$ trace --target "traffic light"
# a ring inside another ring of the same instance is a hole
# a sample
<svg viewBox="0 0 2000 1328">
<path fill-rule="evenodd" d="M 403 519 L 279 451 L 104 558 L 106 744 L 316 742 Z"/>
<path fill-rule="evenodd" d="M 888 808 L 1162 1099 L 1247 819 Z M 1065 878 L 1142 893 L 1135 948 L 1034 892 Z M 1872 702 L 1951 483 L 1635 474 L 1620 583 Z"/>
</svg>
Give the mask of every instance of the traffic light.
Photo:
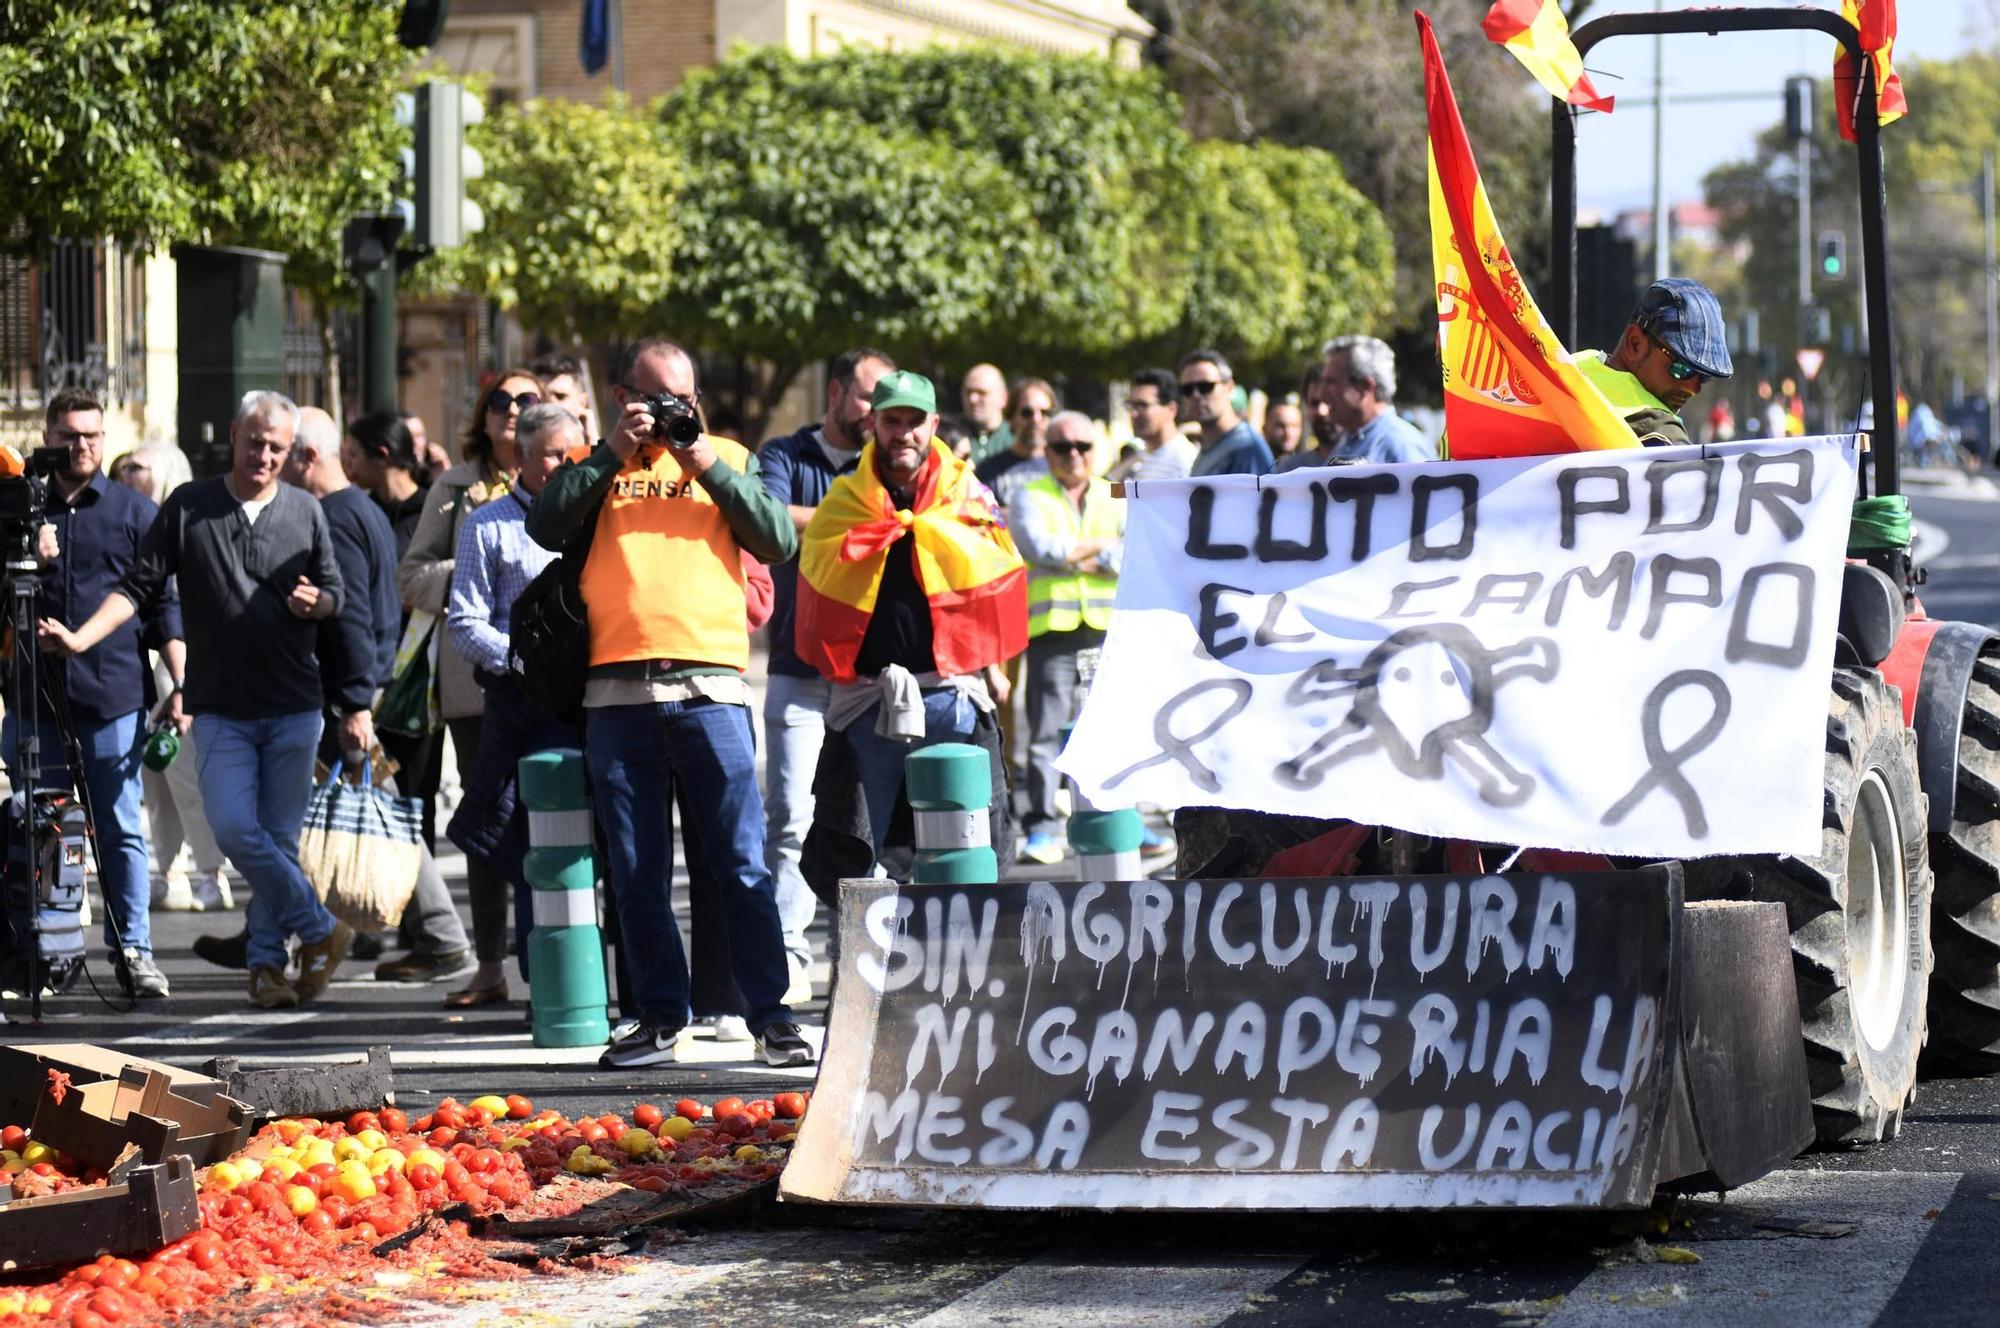
<svg viewBox="0 0 2000 1328">
<path fill-rule="evenodd" d="M 1815 83 L 1810 77 L 1799 76 L 1786 79 L 1784 92 L 1786 133 L 1789 142 L 1813 138 L 1815 119 L 1814 115 Z"/>
<path fill-rule="evenodd" d="M 1820 276 L 1830 280 L 1842 280 L 1847 274 L 1844 232 L 1835 230 L 1820 231 L 1817 248 Z"/>
<path fill-rule="evenodd" d="M 484 216 L 478 205 L 466 196 L 467 183 L 484 175 L 483 158 L 466 141 L 466 129 L 484 120 L 484 107 L 477 96 L 459 84 L 435 80 L 418 86 L 413 97 L 398 99 L 397 115 L 413 132 L 413 147 L 403 156 L 411 197 L 397 200 L 397 209 L 406 213 L 410 241 L 420 249 L 433 250 L 459 245 L 471 234 L 483 228 Z"/>
<path fill-rule="evenodd" d="M 414 49 L 423 49 L 435 45 L 439 38 L 448 15 L 449 0 L 405 0 L 398 24 L 398 40 L 403 46 Z"/>
</svg>

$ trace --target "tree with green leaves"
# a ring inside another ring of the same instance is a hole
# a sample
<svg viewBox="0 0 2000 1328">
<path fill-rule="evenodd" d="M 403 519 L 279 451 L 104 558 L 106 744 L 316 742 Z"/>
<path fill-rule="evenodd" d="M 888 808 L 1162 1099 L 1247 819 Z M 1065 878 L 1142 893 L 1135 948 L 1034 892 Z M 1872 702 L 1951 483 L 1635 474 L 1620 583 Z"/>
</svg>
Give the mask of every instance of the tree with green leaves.
<svg viewBox="0 0 2000 1328">
<path fill-rule="evenodd" d="M 434 257 L 413 271 L 413 290 L 463 289 L 475 291 L 514 311 L 524 323 L 571 343 L 625 338 L 646 328 L 670 293 L 670 279 L 682 240 L 680 217 L 684 169 L 656 117 L 614 96 L 602 105 L 567 100 L 505 106 L 471 131 L 471 141 L 483 155 L 485 172 L 469 191 L 484 212 L 485 226 L 457 248 Z"/>
<path fill-rule="evenodd" d="M 289 253 L 288 280 L 323 302 L 342 293 L 338 233 L 350 214 L 385 207 L 394 193 L 405 134 L 394 124 L 393 101 L 411 57 L 396 41 L 397 8 L 366 0 L 0 0 L 0 155 L 11 175 L 0 220 L 0 243 L 13 252 L 38 255 L 53 238 L 108 239 L 143 248 L 183 241 L 250 245 Z"/>
</svg>

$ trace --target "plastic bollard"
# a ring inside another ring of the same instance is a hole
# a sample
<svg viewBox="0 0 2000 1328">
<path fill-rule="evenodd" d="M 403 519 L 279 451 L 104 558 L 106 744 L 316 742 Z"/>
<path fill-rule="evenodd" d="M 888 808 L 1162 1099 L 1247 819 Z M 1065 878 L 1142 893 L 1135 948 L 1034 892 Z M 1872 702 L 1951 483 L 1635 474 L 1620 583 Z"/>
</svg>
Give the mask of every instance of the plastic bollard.
<svg viewBox="0 0 2000 1328">
<path fill-rule="evenodd" d="M 592 824 L 582 754 L 575 749 L 553 749 L 525 756 L 518 764 L 520 800 L 528 812 L 530 848 L 524 859 L 524 874 L 533 891 L 534 926 L 529 938 L 533 1042 L 536 1047 L 570 1047 L 602 1044 L 609 1038 L 608 997 L 603 940 L 597 919 Z"/>
<path fill-rule="evenodd" d="M 912 868 L 913 883 L 948 884 L 991 884 L 998 881 L 998 863 L 990 841 L 989 809 L 991 798 L 990 756 L 984 749 L 970 744 L 948 743 L 926 747 L 909 755 L 905 765 L 905 786 L 914 817 L 915 855 Z"/>
<path fill-rule="evenodd" d="M 1068 824 L 1069 843 L 1077 855 L 1080 880 L 1114 882 L 1140 880 L 1145 876 L 1141 861 L 1141 846 L 1144 829 L 1143 820 L 1135 808 L 1107 811 L 1084 810 L 1073 813 Z"/>
</svg>

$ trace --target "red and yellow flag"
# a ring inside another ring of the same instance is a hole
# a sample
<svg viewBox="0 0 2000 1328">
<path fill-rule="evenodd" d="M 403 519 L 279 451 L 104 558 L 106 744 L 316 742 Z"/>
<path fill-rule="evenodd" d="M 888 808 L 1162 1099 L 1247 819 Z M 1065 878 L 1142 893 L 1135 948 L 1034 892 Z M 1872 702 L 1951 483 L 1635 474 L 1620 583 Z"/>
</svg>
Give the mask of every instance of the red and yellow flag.
<svg viewBox="0 0 2000 1328">
<path fill-rule="evenodd" d="M 919 478 L 913 507 L 900 511 L 876 473 L 874 442 L 866 444 L 854 471 L 837 479 L 802 534 L 794 646 L 800 658 L 834 681 L 854 681 L 856 658 L 874 609 L 891 548 L 907 530 L 914 540 L 918 579 L 931 607 L 936 668 L 946 675 L 966 673 L 1007 660 L 1027 648 L 1027 577 L 1025 565 L 983 486 L 976 482 L 971 467 L 934 442 Z"/>
<path fill-rule="evenodd" d="M 1481 25 L 1489 39 L 1508 48 L 1550 94 L 1575 106 L 1608 113 L 1613 110 L 1614 99 L 1598 93 L 1585 72 L 1582 57 L 1570 37 L 1568 26 L 1558 0 L 1495 0 Z"/>
<path fill-rule="evenodd" d="M 1424 52 L 1429 133 L 1429 189 L 1440 352 L 1444 372 L 1446 431 L 1451 457 L 1467 459 L 1639 446 L 1636 436 L 1571 361 L 1529 293 L 1499 233 L 1428 18 L 1420 11 L 1416 16 Z"/>
<path fill-rule="evenodd" d="M 1899 76 L 1892 67 L 1892 50 L 1897 31 L 1896 0 L 1843 0 L 1842 14 L 1858 31 L 1861 49 L 1866 53 L 1876 81 L 1878 122 L 1885 125 L 1907 114 L 1908 106 Z M 1836 55 L 1834 70 L 1834 97 L 1837 120 L 1842 138 L 1850 142 L 1857 140 L 1855 122 L 1860 88 L 1853 62 L 1843 46 Z"/>
</svg>

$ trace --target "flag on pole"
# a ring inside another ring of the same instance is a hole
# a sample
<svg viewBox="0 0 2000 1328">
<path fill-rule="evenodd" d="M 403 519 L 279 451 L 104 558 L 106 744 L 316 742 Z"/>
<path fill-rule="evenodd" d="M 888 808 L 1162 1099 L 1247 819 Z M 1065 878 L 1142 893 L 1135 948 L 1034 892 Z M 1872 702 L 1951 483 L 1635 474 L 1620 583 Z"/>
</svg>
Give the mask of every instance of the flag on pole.
<svg viewBox="0 0 2000 1328">
<path fill-rule="evenodd" d="M 1424 53 L 1429 140 L 1429 190 L 1440 351 L 1445 383 L 1446 434 L 1451 457 L 1466 459 L 1639 446 L 1633 431 L 1577 368 L 1538 309 L 1500 236 L 1427 15 L 1415 14 Z"/>
<path fill-rule="evenodd" d="M 610 26 L 608 7 L 609 0 L 584 0 L 580 28 L 580 55 L 582 66 L 586 73 L 594 75 L 601 71 L 609 58 Z"/>
<path fill-rule="evenodd" d="M 1554 97 L 1580 107 L 1610 113 L 1615 99 L 1599 94 L 1585 72 L 1582 57 L 1570 38 L 1568 26 L 1558 0 L 1495 0 L 1481 25 L 1489 39 L 1506 47 Z"/>
<path fill-rule="evenodd" d="M 1857 28 L 1862 50 L 1867 53 L 1876 80 L 1878 123 L 1885 125 L 1903 117 L 1909 111 L 1900 78 L 1892 67 L 1892 51 L 1897 29 L 1896 0 L 1843 0 L 1842 15 Z M 1860 85 L 1851 59 L 1843 46 L 1836 55 L 1834 70 L 1834 97 L 1837 120 L 1842 138 L 1850 142 L 1856 141 L 1855 119 L 1858 109 Z"/>
</svg>

